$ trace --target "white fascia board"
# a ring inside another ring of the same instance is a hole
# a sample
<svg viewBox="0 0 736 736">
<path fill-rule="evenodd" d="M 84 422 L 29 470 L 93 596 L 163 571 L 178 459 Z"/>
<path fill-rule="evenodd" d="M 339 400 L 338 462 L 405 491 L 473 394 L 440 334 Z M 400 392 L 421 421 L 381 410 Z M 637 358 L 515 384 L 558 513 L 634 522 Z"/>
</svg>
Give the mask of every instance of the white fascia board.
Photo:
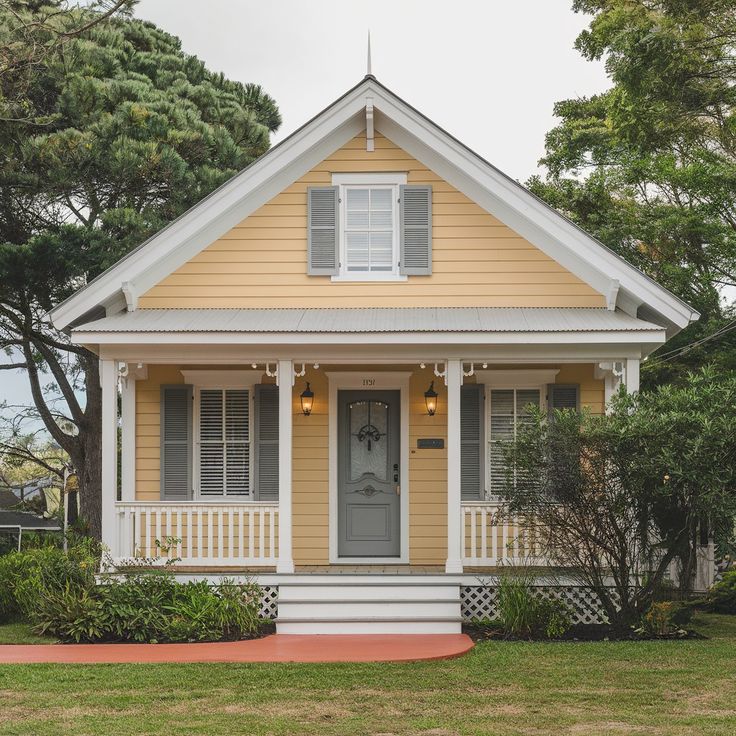
<svg viewBox="0 0 736 736">
<path fill-rule="evenodd" d="M 51 318 L 57 328 L 62 329 L 97 305 L 112 301 L 125 303 L 124 297 L 117 296 L 125 282 L 138 294 L 142 294 L 196 255 L 357 135 L 364 129 L 364 92 L 356 90 L 295 134 L 229 181 L 77 293 L 51 311 Z"/>
<path fill-rule="evenodd" d="M 138 332 L 84 332 L 82 327 L 73 332 L 72 341 L 77 344 L 113 345 L 117 344 L 222 345 L 269 345 L 288 346 L 306 342 L 323 345 L 363 345 L 440 344 L 496 345 L 501 344 L 559 344 L 563 345 L 593 343 L 664 343 L 666 339 L 664 330 L 552 332 L 463 332 L 429 333 L 413 332 L 380 333 L 277 333 L 207 332 L 168 333 Z"/>
<path fill-rule="evenodd" d="M 375 91 L 376 125 L 380 132 L 420 161 L 588 284 L 604 296 L 609 294 L 617 280 L 621 288 L 638 297 L 674 324 L 682 328 L 699 317 L 698 313 L 538 199 L 522 186 L 504 175 L 404 103 L 380 88 Z"/>
<path fill-rule="evenodd" d="M 545 344 L 487 345 L 436 345 L 428 339 L 427 343 L 414 345 L 396 345 L 387 350 L 385 345 L 317 345 L 313 343 L 274 345 L 166 345 L 158 344 L 142 345 L 137 343 L 108 345 L 84 345 L 103 359 L 150 364 L 185 365 L 231 365 L 240 367 L 254 363 L 260 365 L 282 359 L 291 359 L 298 363 L 329 365 L 351 365 L 356 366 L 414 364 L 441 362 L 454 358 L 481 366 L 484 362 L 490 365 L 532 363 L 597 363 L 608 360 L 641 359 L 649 345 L 630 343 Z"/>
</svg>

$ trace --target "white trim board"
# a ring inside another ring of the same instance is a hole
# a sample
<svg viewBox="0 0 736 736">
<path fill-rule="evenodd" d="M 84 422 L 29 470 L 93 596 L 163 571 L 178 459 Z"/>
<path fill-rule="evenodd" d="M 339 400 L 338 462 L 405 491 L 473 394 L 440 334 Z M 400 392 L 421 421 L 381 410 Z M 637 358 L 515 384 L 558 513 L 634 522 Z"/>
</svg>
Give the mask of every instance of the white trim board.
<svg viewBox="0 0 736 736">
<path fill-rule="evenodd" d="M 195 255 L 364 129 L 367 97 L 373 101 L 377 129 L 394 142 L 608 299 L 610 309 L 617 305 L 630 313 L 642 305 L 657 312 L 675 331 L 700 317 L 691 307 L 664 289 L 462 144 L 378 82 L 374 77 L 368 76 L 338 100 L 235 177 L 51 312 L 53 323 L 61 329 L 102 304 L 117 310 L 136 303 L 136 298 Z M 127 299 L 121 294 L 125 283 Z"/>
<path fill-rule="evenodd" d="M 409 559 L 409 409 L 409 385 L 411 372 L 353 371 L 339 372 L 327 371 L 328 387 L 329 489 L 328 493 L 329 535 L 329 564 L 409 564 Z M 400 556 L 387 558 L 374 557 L 362 558 L 347 558 L 338 556 L 338 460 L 337 456 L 338 436 L 338 415 L 337 392 L 344 389 L 367 390 L 399 390 L 401 407 L 400 430 L 400 515 Z"/>
</svg>

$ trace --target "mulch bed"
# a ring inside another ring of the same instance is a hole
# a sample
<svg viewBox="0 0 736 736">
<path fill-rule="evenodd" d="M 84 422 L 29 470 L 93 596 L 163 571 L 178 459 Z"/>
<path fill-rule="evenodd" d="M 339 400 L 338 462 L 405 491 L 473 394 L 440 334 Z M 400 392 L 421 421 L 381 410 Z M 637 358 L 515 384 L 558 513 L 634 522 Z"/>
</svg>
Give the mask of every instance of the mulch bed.
<svg viewBox="0 0 736 736">
<path fill-rule="evenodd" d="M 499 627 L 488 625 L 463 624 L 463 632 L 472 638 L 474 642 L 495 641 L 536 641 L 581 642 L 614 641 L 680 640 L 705 639 L 709 638 L 694 630 L 687 630 L 685 634 L 676 634 L 665 636 L 654 636 L 637 633 L 633 630 L 620 630 L 604 624 L 574 624 L 561 638 L 552 640 L 541 637 L 520 637 L 508 635 Z"/>
</svg>

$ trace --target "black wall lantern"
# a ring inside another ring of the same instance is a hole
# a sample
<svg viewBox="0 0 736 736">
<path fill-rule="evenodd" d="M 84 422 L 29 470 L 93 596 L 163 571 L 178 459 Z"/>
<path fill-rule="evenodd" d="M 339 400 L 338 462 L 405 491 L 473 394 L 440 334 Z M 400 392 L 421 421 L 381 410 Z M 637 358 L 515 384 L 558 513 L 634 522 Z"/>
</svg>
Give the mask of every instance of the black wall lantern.
<svg viewBox="0 0 736 736">
<path fill-rule="evenodd" d="M 428 389 L 424 392 L 425 402 L 427 412 L 429 416 L 434 416 L 436 412 L 437 408 L 437 403 L 438 395 L 434 388 L 434 381 L 432 381 Z"/>
<path fill-rule="evenodd" d="M 309 381 L 306 384 L 306 389 L 300 394 L 300 398 L 302 411 L 305 416 L 309 416 L 312 410 L 314 397 L 314 392 L 311 390 Z"/>
</svg>

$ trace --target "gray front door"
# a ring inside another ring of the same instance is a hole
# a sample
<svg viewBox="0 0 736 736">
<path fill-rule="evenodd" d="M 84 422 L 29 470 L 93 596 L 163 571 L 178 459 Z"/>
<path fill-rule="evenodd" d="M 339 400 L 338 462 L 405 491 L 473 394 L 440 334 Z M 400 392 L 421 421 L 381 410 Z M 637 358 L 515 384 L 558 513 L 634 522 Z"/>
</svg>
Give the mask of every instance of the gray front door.
<svg viewBox="0 0 736 736">
<path fill-rule="evenodd" d="M 400 391 L 368 391 L 338 390 L 338 556 L 343 557 L 400 557 L 400 470 L 399 465 Z"/>
</svg>

